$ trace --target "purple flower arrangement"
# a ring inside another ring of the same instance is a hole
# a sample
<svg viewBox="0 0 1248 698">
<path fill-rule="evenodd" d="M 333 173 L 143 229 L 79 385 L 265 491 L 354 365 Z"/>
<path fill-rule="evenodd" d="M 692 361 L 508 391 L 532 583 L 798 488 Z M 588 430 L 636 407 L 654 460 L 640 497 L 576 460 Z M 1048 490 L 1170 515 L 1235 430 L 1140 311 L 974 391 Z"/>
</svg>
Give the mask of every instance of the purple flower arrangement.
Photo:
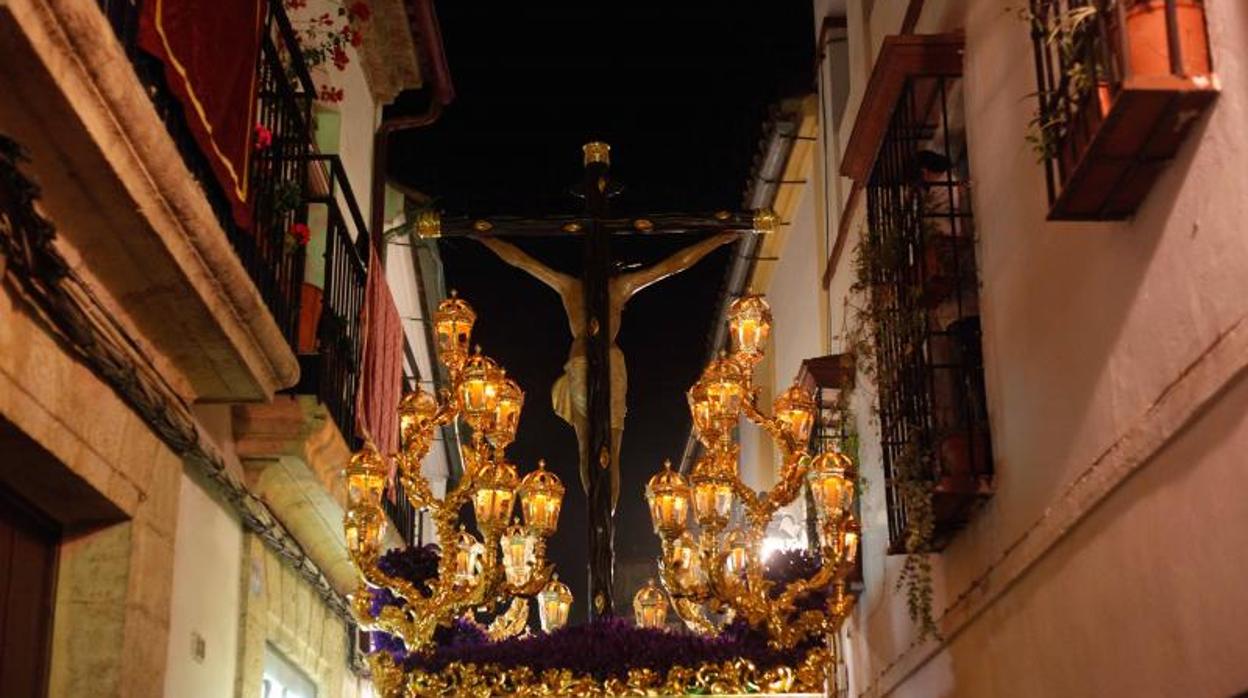
<svg viewBox="0 0 1248 698">
<path fill-rule="evenodd" d="M 481 665 L 491 664 L 506 668 L 525 666 L 538 673 L 548 669 L 569 670 L 577 674 L 591 675 L 598 680 L 625 677 L 630 669 L 645 668 L 664 674 L 677 664 L 692 667 L 705 663 L 747 658 L 761 671 L 781 665 L 796 666 L 814 645 L 804 643 L 790 650 L 776 650 L 768 646 L 766 636 L 743 625 L 732 625 L 717 637 L 703 637 L 687 633 L 641 628 L 624 619 L 611 619 L 565 627 L 552 633 L 479 644 L 442 645 L 427 655 L 408 655 L 403 664 L 406 670 L 437 672 L 454 662 Z"/>
<path fill-rule="evenodd" d="M 705 637 L 683 632 L 640 628 L 623 619 L 609 619 L 568 627 L 553 632 L 491 642 L 480 627 L 460 619 L 436 631 L 434 652 L 424 654 L 409 653 L 401 639 L 383 632 L 371 632 L 372 650 L 388 652 L 409 671 L 438 672 L 453 662 L 481 665 L 491 664 L 506 668 L 525 666 L 538 673 L 548 669 L 569 670 L 601 680 L 626 677 L 628 670 L 642 667 L 665 675 L 675 664 L 689 667 L 746 658 L 760 670 L 798 665 L 819 640 L 811 639 L 785 651 L 769 647 L 766 634 L 739 621 L 726 627 L 717 637 Z M 379 560 L 382 571 L 415 584 L 426 596 L 431 593 L 426 583 L 436 576 L 439 554 L 436 545 L 389 551 Z M 802 550 L 778 552 L 768 563 L 766 577 L 776 583 L 773 594 L 778 594 L 789 582 L 811 576 L 820 569 L 820 559 Z M 384 588 L 373 591 L 371 611 L 375 616 L 385 606 L 403 606 L 403 601 Z M 823 604 L 828 590 L 818 590 L 799 599 L 799 609 L 818 608 Z"/>
</svg>

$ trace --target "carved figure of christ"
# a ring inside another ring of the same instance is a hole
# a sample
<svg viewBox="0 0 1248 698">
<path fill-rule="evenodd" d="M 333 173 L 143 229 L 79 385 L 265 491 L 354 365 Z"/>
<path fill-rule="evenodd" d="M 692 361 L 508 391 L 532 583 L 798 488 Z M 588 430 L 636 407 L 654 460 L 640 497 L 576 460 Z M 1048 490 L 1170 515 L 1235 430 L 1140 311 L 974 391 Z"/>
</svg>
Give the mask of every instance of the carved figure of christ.
<svg viewBox="0 0 1248 698">
<path fill-rule="evenodd" d="M 563 374 L 556 381 L 551 390 L 554 411 L 574 429 L 578 442 L 580 479 L 586 491 L 589 487 L 589 410 L 586 384 L 590 333 L 598 330 L 589 326 L 585 314 L 584 283 L 581 279 L 553 270 L 514 245 L 494 237 L 476 238 L 505 262 L 528 273 L 554 290 L 560 297 L 568 320 L 572 341 Z M 690 246 L 651 266 L 638 270 L 611 276 L 608 283 L 610 364 L 611 484 L 612 514 L 618 502 L 620 477 L 619 457 L 626 412 L 627 372 L 624 357 L 616 342 L 623 310 L 629 299 L 644 288 L 691 267 L 715 249 L 738 239 L 734 233 L 723 233 Z"/>
</svg>

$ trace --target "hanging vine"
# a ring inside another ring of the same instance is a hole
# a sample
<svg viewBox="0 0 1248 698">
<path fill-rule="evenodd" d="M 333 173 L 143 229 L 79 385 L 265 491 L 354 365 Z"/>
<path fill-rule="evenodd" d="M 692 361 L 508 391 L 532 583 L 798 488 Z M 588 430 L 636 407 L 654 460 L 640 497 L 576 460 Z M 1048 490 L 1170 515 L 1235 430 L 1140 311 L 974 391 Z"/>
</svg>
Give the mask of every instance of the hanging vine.
<svg viewBox="0 0 1248 698">
<path fill-rule="evenodd" d="M 882 271 L 906 263 L 908 253 L 894 237 L 886 237 L 868 227 L 859 230 L 859 239 L 853 253 L 854 279 L 845 302 L 845 322 L 842 339 L 853 353 L 859 369 L 875 387 L 877 395 L 888 395 L 900 381 L 899 366 L 879 361 L 878 342 L 882 322 L 912 328 L 921 327 L 927 320 L 918 303 L 898 303 L 891 307 L 883 301 L 898 291 L 896 287 L 882 284 Z M 933 590 L 929 550 L 935 527 L 931 477 L 935 454 L 916 439 L 919 429 L 907 424 L 910 438 L 891 463 L 891 484 L 908 516 L 904 544 L 906 555 L 895 588 L 906 596 L 908 616 L 919 627 L 920 639 L 939 635 L 933 616 Z M 872 402 L 871 419 L 878 424 L 880 416 L 879 397 Z M 918 351 L 921 347 L 907 347 L 904 351 Z M 904 336 L 920 336 L 907 331 Z"/>
</svg>

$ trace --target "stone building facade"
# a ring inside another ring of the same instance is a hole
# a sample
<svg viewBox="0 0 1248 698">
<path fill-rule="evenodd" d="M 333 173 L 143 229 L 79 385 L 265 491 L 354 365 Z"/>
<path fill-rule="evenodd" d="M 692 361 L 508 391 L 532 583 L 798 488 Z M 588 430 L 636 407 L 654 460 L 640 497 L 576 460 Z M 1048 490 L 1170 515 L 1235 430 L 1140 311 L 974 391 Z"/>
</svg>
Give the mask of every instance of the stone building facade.
<svg viewBox="0 0 1248 698">
<path fill-rule="evenodd" d="M 0 4 L 0 303 L 0 553 L 5 602 L 0 621 L 6 629 L 0 696 L 262 696 L 274 654 L 324 698 L 355 698 L 372 694 L 358 660 L 343 599 L 355 586 L 340 527 L 345 495 L 340 473 L 357 436 L 316 382 L 326 343 L 302 347 L 282 316 L 253 258 L 220 210 L 172 127 L 167 106 L 142 70 L 124 12 L 135 5 L 85 0 L 16 0 Z M 374 133 L 385 105 L 402 90 L 422 87 L 417 30 L 403 1 L 371 2 L 374 19 L 344 71 L 314 75 L 344 89 L 343 101 L 313 107 L 310 152 L 327 153 L 322 170 L 311 167 L 303 212 L 313 232 L 308 258 L 326 252 L 326 236 L 370 237 L 367 224 L 329 231 L 330 208 L 358 204 L 366 221 L 370 214 Z M 423 291 L 399 271 L 394 293 L 417 328 Z M 311 262 L 306 277 L 293 279 L 298 293 L 326 281 Z M 425 366 L 408 361 L 410 380 L 428 370 L 426 347 L 417 348 Z M 318 176 L 332 182 L 331 195 L 317 199 Z"/>
</svg>

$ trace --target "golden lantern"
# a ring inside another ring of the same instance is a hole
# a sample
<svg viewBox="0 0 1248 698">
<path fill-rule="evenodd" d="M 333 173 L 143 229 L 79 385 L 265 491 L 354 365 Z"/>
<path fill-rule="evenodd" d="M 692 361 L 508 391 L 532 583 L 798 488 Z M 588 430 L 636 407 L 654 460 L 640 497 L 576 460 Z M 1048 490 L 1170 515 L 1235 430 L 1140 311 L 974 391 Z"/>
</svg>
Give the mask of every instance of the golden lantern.
<svg viewBox="0 0 1248 698">
<path fill-rule="evenodd" d="M 747 390 L 748 377 L 739 365 L 722 355 L 709 364 L 699 381 L 703 386 L 707 414 L 706 418 L 717 432 L 722 435 L 731 433 L 738 421 Z"/>
<path fill-rule="evenodd" d="M 565 489 L 557 476 L 545 469 L 545 460 L 539 460 L 538 469 L 525 476 L 519 486 L 520 503 L 526 525 L 542 536 L 550 535 L 556 529 Z"/>
<path fill-rule="evenodd" d="M 388 474 L 388 467 L 384 458 L 371 445 L 367 445 L 353 456 L 344 472 L 347 485 L 348 508 L 344 520 L 344 530 L 349 552 L 371 555 L 378 551 L 388 525 L 388 520 L 382 509 L 382 502 Z"/>
<path fill-rule="evenodd" d="M 356 507 L 348 510 L 344 517 L 344 528 L 348 549 L 352 553 L 358 553 L 368 556 L 378 553 L 383 538 L 388 526 L 388 518 L 381 509 L 369 507 Z"/>
<path fill-rule="evenodd" d="M 814 422 L 815 413 L 817 408 L 813 396 L 798 384 L 794 384 L 776 398 L 773 409 L 774 416 L 795 444 L 807 444 Z"/>
<path fill-rule="evenodd" d="M 473 505 L 478 525 L 482 531 L 496 531 L 502 528 L 511 517 L 519 483 L 515 467 L 504 461 L 484 463 L 475 474 L 475 490 L 473 494 Z"/>
<path fill-rule="evenodd" d="M 557 630 L 565 625 L 567 621 L 573 597 L 569 588 L 559 580 L 556 573 L 537 596 L 540 622 L 543 631 L 548 633 Z"/>
<path fill-rule="evenodd" d="M 361 506 L 380 507 L 386 484 L 389 471 L 385 458 L 371 445 L 365 445 L 361 450 L 352 456 L 344 473 L 347 484 L 348 507 L 353 508 Z"/>
<path fill-rule="evenodd" d="M 652 577 L 635 595 L 633 602 L 635 621 L 639 627 L 657 629 L 665 627 L 669 604 L 666 596 Z"/>
<path fill-rule="evenodd" d="M 484 545 L 461 525 L 458 534 L 455 545 L 453 570 L 456 580 L 460 585 L 470 587 L 476 585 L 480 578 L 482 569 L 482 559 L 485 552 Z"/>
<path fill-rule="evenodd" d="M 854 494 L 854 486 L 852 472 L 852 464 L 848 457 L 836 451 L 827 451 L 813 460 L 807 473 L 807 482 L 811 490 L 819 520 L 824 521 L 837 518 L 848 509 L 852 502 Z"/>
<path fill-rule="evenodd" d="M 434 315 L 434 327 L 439 358 L 454 372 L 462 365 L 468 354 L 472 330 L 476 320 L 476 314 L 468 303 L 458 298 L 456 292 L 452 289 L 451 297 L 442 301 Z"/>
<path fill-rule="evenodd" d="M 461 380 L 459 384 L 459 396 L 465 419 L 474 430 L 474 438 L 483 437 L 492 430 L 500 390 L 505 379 L 502 371 L 494 361 L 481 353 L 479 346 L 473 355 L 463 364 Z"/>
<path fill-rule="evenodd" d="M 772 317 L 770 307 L 760 295 L 746 295 L 736 300 L 729 306 L 728 315 L 729 335 L 734 359 L 747 367 L 752 367 L 762 360 L 772 324 Z"/>
<path fill-rule="evenodd" d="M 670 539 L 681 534 L 685 530 L 690 496 L 689 486 L 679 472 L 672 470 L 670 459 L 664 461 L 664 469 L 650 479 L 646 486 L 645 492 L 655 533 L 666 539 Z"/>
<path fill-rule="evenodd" d="M 516 521 L 506 531 L 500 539 L 500 545 L 505 575 L 508 582 L 514 586 L 521 586 L 529 580 L 532 569 L 536 562 L 536 555 L 535 550 L 537 541 L 535 535 Z"/>
<path fill-rule="evenodd" d="M 437 401 L 433 395 L 417 387 L 414 391 L 407 393 L 400 402 L 398 409 L 400 424 L 401 443 L 404 450 L 419 460 L 427 453 L 431 441 L 421 436 L 431 432 L 438 409 Z"/>
<path fill-rule="evenodd" d="M 729 576 L 738 577 L 744 576 L 751 560 L 754 556 L 753 549 L 749 534 L 741 528 L 735 528 L 726 535 L 724 547 L 725 555 L 724 563 L 725 571 Z"/>
<path fill-rule="evenodd" d="M 719 439 L 721 435 L 717 425 L 711 418 L 711 407 L 707 392 L 707 386 L 703 381 L 699 381 L 687 392 L 687 398 L 695 430 L 701 442 L 709 447 L 713 446 Z"/>
<path fill-rule="evenodd" d="M 731 514 L 734 497 L 733 489 L 734 475 L 714 466 L 714 460 L 704 459 L 695 467 L 690 479 L 693 504 L 693 515 L 698 524 L 705 529 L 713 531 L 722 529 L 727 523 Z"/>
<path fill-rule="evenodd" d="M 517 431 L 519 418 L 524 402 L 524 393 L 514 380 L 504 377 L 499 384 L 492 427 L 488 437 L 491 443 L 497 448 L 504 448 L 513 442 Z M 501 375 L 505 377 L 505 371 L 500 371 Z"/>
<path fill-rule="evenodd" d="M 706 578 L 701 563 L 701 554 L 699 546 L 690 533 L 686 532 L 674 538 L 671 544 L 664 564 L 673 572 L 678 585 L 685 590 L 696 589 L 704 583 Z"/>
</svg>

